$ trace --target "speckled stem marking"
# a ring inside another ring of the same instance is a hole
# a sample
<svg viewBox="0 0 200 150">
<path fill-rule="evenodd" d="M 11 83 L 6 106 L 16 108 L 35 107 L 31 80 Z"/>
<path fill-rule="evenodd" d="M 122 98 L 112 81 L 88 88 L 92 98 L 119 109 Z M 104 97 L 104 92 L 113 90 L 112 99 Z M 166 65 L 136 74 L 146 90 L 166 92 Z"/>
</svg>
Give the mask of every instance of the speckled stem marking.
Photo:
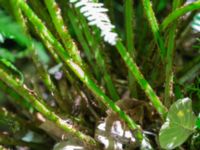
<svg viewBox="0 0 200 150">
<path fill-rule="evenodd" d="M 44 105 L 31 93 L 29 91 L 25 85 L 22 85 L 14 79 L 1 68 L 0 69 L 0 80 L 1 80 L 7 84 L 7 85 L 13 89 L 20 95 L 31 103 L 34 108 L 51 121 L 55 123 L 59 127 L 68 133 L 72 134 L 73 135 L 81 140 L 86 143 L 89 144 L 96 146 L 99 144 L 94 140 L 94 139 L 89 136 L 86 135 L 72 127 L 67 124 L 66 123 L 65 121 L 60 118 L 54 113 L 52 111 L 48 110 L 46 106 Z"/>
<path fill-rule="evenodd" d="M 121 42 L 122 41 L 118 41 L 116 46 L 118 51 L 126 64 L 128 68 L 134 76 L 136 80 L 144 91 L 149 99 L 150 99 L 153 105 L 156 109 L 162 118 L 165 118 L 166 116 L 167 110 L 164 105 L 163 105 L 154 91 L 149 84 L 145 79 L 140 71 L 138 67 L 133 60 L 130 55 L 125 48 Z"/>
<path fill-rule="evenodd" d="M 70 56 L 71 57 L 78 63 L 81 65 L 82 65 L 82 61 L 80 56 L 79 53 L 78 49 L 71 37 L 68 31 L 66 25 L 65 27 L 64 22 L 61 14 L 61 10 L 55 1 L 56 0 L 46 0 L 44 1 L 46 5 L 51 17 L 55 27 L 59 35 L 60 36 L 65 48 L 68 52 Z"/>
<path fill-rule="evenodd" d="M 143 2 L 144 12 L 145 12 L 150 25 L 152 31 L 154 36 L 154 38 L 160 50 L 160 55 L 163 61 L 164 61 L 164 59 L 166 54 L 166 50 L 164 44 L 164 42 L 161 36 L 159 26 L 152 8 L 150 0 L 142 0 Z"/>
</svg>

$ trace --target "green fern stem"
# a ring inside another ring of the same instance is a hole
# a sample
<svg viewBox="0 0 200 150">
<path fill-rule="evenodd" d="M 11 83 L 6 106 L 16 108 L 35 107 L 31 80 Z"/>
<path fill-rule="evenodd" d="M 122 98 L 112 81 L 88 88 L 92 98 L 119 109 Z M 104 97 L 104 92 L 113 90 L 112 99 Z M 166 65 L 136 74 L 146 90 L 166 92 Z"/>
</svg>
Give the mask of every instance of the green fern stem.
<svg viewBox="0 0 200 150">
<path fill-rule="evenodd" d="M 43 67 L 39 59 L 38 58 L 36 42 L 33 41 L 31 37 L 29 37 L 27 28 L 25 19 L 24 18 L 20 8 L 19 7 L 19 0 L 12 0 L 12 6 L 15 13 L 14 13 L 17 20 L 22 26 L 24 30 L 24 33 L 28 35 L 26 36 L 30 38 L 29 39 L 31 46 L 29 45 L 27 45 L 31 47 L 29 48 L 33 56 L 32 57 L 34 63 L 37 69 L 39 74 L 43 81 L 46 86 L 51 93 L 54 98 L 55 96 L 55 99 L 58 104 L 62 110 L 66 112 L 67 111 L 66 108 L 67 104 L 64 102 L 56 88 L 51 78 L 46 69 L 46 68 Z"/>
<path fill-rule="evenodd" d="M 90 47 L 94 52 L 95 53 L 94 55 L 97 62 L 97 66 L 98 64 L 101 69 L 102 67 L 103 78 L 104 80 L 109 93 L 112 99 L 115 101 L 119 100 L 120 98 L 114 85 L 110 74 L 107 66 L 106 65 L 106 58 L 105 58 L 101 48 L 102 48 L 101 42 L 100 44 L 96 39 L 97 38 L 93 38 L 94 35 L 91 32 L 86 20 L 85 19 L 80 12 L 76 11 L 78 14 L 80 23 L 81 23 L 83 30 L 85 36 Z"/>
<path fill-rule="evenodd" d="M 27 32 L 27 28 L 25 22 L 21 20 L 24 20 L 23 15 L 20 9 L 19 8 L 19 0 L 12 0 L 10 1 L 13 12 L 16 19 L 18 23 L 22 26 L 25 31 L 26 32 Z"/>
<path fill-rule="evenodd" d="M 100 77 L 100 74 L 98 68 L 96 67 L 94 62 L 92 56 L 89 45 L 86 40 L 82 32 L 80 24 L 77 19 L 76 17 L 75 19 L 75 17 L 71 10 L 68 9 L 67 11 L 68 17 L 73 28 L 78 40 L 80 43 L 88 60 L 89 63 L 92 68 L 93 71 L 94 69 L 94 74 L 97 79 L 101 78 Z"/>
<path fill-rule="evenodd" d="M 42 64 L 40 60 L 38 59 L 38 55 L 36 51 L 33 51 L 32 58 L 32 59 L 39 74 L 39 75 L 43 82 L 46 86 L 48 90 L 49 90 L 51 94 L 55 99 L 55 100 L 59 106 L 62 110 L 62 111 L 67 112 L 69 113 L 69 109 L 67 104 L 68 103 L 64 101 L 59 92 L 56 88 L 56 87 L 46 69 Z"/>
<path fill-rule="evenodd" d="M 126 0 L 125 3 L 124 10 L 125 8 L 124 12 L 125 10 L 125 18 L 126 34 L 126 43 L 127 49 L 131 54 L 131 56 L 132 54 L 134 58 L 136 54 L 136 51 L 134 47 L 134 32 L 133 28 L 134 24 L 133 20 L 134 18 L 133 1 L 131 0 Z"/>
<path fill-rule="evenodd" d="M 61 11 L 56 2 L 54 1 L 56 0 L 45 0 L 45 3 L 48 9 L 53 21 L 58 33 L 63 41 L 64 44 L 66 49 L 70 51 L 72 55 L 71 57 L 76 59 L 79 64 L 83 64 L 81 62 L 81 59 L 78 57 L 77 59 L 76 57 L 80 55 L 76 52 L 78 52 L 78 48 L 77 47 L 74 43 L 70 35 L 67 30 L 61 15 Z M 105 83 L 110 85 L 107 85 L 109 91 L 112 97 L 115 101 L 118 100 L 119 100 L 119 96 L 118 96 L 114 86 L 113 85 L 110 81 L 111 81 L 110 79 L 109 82 L 107 82 Z M 109 75 L 106 69 L 105 68 L 105 63 L 103 63 L 103 68 L 107 76 L 105 77 L 109 76 Z M 103 61 L 103 59 L 101 56 L 101 61 Z M 104 77 L 104 79 L 108 79 L 106 78 Z M 108 78 L 112 79 L 110 77 Z"/>
<path fill-rule="evenodd" d="M 174 21 L 178 19 L 178 18 L 191 11 L 197 10 L 200 9 L 200 0 L 197 1 L 185 6 L 183 6 L 177 9 L 167 16 L 164 20 L 160 26 L 160 30 L 163 31 L 170 25 L 168 24 L 170 24 Z"/>
<path fill-rule="evenodd" d="M 44 0 L 45 3 L 49 12 L 55 27 L 58 33 L 61 38 L 62 42 L 64 45 L 64 46 L 68 52 L 70 56 L 71 57 L 77 62 L 81 65 L 82 65 L 82 60 L 79 54 L 78 49 L 71 37 L 68 31 L 66 26 L 65 25 L 61 14 L 61 10 L 55 1 L 56 0 Z"/>
<path fill-rule="evenodd" d="M 134 47 L 134 25 L 133 21 L 134 17 L 133 2 L 132 0 L 126 0 L 125 3 L 125 11 L 124 9 L 125 13 L 125 21 L 126 37 L 126 46 L 128 51 L 131 55 L 131 56 L 134 60 L 136 56 L 136 51 Z M 137 98 L 137 88 L 136 81 L 134 77 L 130 71 L 129 70 L 128 76 L 128 80 L 130 92 L 130 96 L 133 97 Z"/>
<path fill-rule="evenodd" d="M 10 87 L 15 90 L 18 94 L 22 96 L 22 97 L 30 102 L 34 108 L 51 121 L 53 122 L 59 127 L 68 133 L 73 135 L 82 141 L 88 144 L 92 145 L 97 146 L 98 144 L 94 139 L 78 131 L 74 128 L 65 123 L 65 121 L 61 119 L 61 118 L 51 111 L 36 98 L 25 85 L 22 85 L 14 79 L 1 68 L 0 69 L 0 79 L 4 82 Z"/>
<path fill-rule="evenodd" d="M 165 90 L 164 103 L 166 107 L 169 107 L 172 102 L 173 96 L 173 57 L 175 46 L 176 29 L 177 27 L 177 20 L 171 27 L 169 30 L 168 42 L 166 60 L 166 66 L 165 77 L 166 75 L 165 84 Z M 175 11 L 181 4 L 181 0 L 175 0 L 177 1 L 173 1 L 173 11 Z"/>
<path fill-rule="evenodd" d="M 158 23 L 157 21 L 152 7 L 151 4 L 150 0 L 142 0 L 143 2 L 144 12 L 145 10 L 146 15 L 150 25 L 151 29 L 153 33 L 154 38 L 160 50 L 160 55 L 163 61 L 164 61 L 165 55 L 166 55 L 166 51 L 165 47 L 164 42 L 161 35 Z"/>
<path fill-rule="evenodd" d="M 154 91 L 149 84 L 145 79 L 140 71 L 138 67 L 133 60 L 130 55 L 127 51 L 123 44 L 122 44 L 120 40 L 118 40 L 116 47 L 121 56 L 126 64 L 128 68 L 134 76 L 138 83 L 144 91 L 149 99 L 150 99 L 153 105 L 163 119 L 166 117 L 167 111 L 166 107 L 164 106 Z"/>
<path fill-rule="evenodd" d="M 115 101 L 119 100 L 120 98 L 115 87 L 113 83 L 110 75 L 106 66 L 105 59 L 105 58 L 102 53 L 102 51 L 100 48 L 100 44 L 96 41 L 91 32 L 86 21 L 84 19 L 79 12 L 77 12 L 79 17 L 79 22 L 77 22 L 73 21 L 75 20 L 73 13 L 69 10 L 68 11 L 68 15 L 73 26 L 75 31 L 80 30 L 79 32 L 76 32 L 76 34 L 80 39 L 80 37 L 82 33 L 85 35 L 87 42 L 89 50 L 87 51 L 86 52 L 89 62 L 91 62 L 93 66 L 94 70 L 96 70 L 96 67 L 93 60 L 92 55 L 95 56 L 97 64 L 102 70 L 103 74 L 103 80 L 104 80 L 107 87 L 109 93 L 112 99 Z M 78 23 L 82 25 L 82 30 L 81 30 L 77 28 L 78 24 Z M 79 42 L 83 45 L 84 44 L 82 40 Z M 97 77 L 98 76 L 101 74 L 99 70 L 98 73 Z"/>
<path fill-rule="evenodd" d="M 30 110 L 32 108 L 30 102 L 27 101 L 16 92 L 9 87 L 2 81 L 0 79 L 0 85 L 1 91 L 2 91 L 7 94 L 9 99 L 11 103 L 16 104 L 22 108 L 24 108 L 28 110 Z"/>
<path fill-rule="evenodd" d="M 64 63 L 68 65 L 69 67 L 79 78 L 94 94 L 98 96 L 103 103 L 109 108 L 110 108 L 119 115 L 120 118 L 126 122 L 130 129 L 134 131 L 136 130 L 138 131 L 136 135 L 137 139 L 140 141 L 141 141 L 143 136 L 140 130 L 135 122 L 123 111 L 108 97 L 104 94 L 104 93 L 95 83 L 86 72 L 84 72 L 82 68 L 76 63 L 70 57 L 62 46 L 54 37 L 48 30 L 42 22 L 29 7 L 24 0 L 20 0 L 20 6 L 22 10 L 24 13 L 32 23 L 38 30 L 41 36 L 48 41 L 54 46 L 56 51 L 61 59 L 62 59 Z"/>
</svg>

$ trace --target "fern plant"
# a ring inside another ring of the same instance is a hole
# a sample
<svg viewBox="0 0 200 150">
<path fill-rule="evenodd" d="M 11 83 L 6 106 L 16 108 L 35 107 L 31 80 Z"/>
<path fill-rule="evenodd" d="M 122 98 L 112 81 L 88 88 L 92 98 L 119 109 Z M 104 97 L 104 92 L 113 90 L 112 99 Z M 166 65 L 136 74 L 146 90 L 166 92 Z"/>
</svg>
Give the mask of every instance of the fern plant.
<svg viewBox="0 0 200 150">
<path fill-rule="evenodd" d="M 191 56 L 195 60 L 189 61 L 185 58 L 185 54 L 178 51 L 188 49 L 184 44 L 185 36 L 193 33 L 187 28 L 191 23 L 192 14 L 184 15 L 200 8 L 200 0 L 185 5 L 183 0 L 169 2 L 165 1 L 161 2 L 146 0 L 140 2 L 104 0 L 100 2 L 93 0 L 46 0 L 42 1 L 38 0 L 31 1 L 19 0 L 4 1 L 0 0 L 0 79 L 0 89 L 4 94 L 0 93 L 0 145 L 7 147 L 27 146 L 31 149 L 102 149 L 157 149 L 161 148 L 172 149 L 182 145 L 193 134 L 198 132 L 199 121 L 193 111 L 191 98 L 182 98 L 190 96 L 184 93 L 183 83 L 191 82 L 187 75 L 198 76 L 199 56 L 195 57 L 196 53 Z M 198 15 L 197 14 L 192 28 L 199 30 Z M 182 26 L 178 20 L 184 17 L 188 20 Z M 177 98 L 178 93 L 183 97 L 176 102 L 174 93 Z M 195 143 L 190 138 L 187 143 Z M 163 16 L 161 11 L 166 11 Z"/>
</svg>

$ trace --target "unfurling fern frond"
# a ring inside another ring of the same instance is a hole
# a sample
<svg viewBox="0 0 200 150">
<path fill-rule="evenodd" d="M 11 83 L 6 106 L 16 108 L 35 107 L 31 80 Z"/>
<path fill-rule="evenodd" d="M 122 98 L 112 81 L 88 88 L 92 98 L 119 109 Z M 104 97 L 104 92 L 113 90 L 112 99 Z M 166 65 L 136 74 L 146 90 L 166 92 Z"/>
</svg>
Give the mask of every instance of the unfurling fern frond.
<svg viewBox="0 0 200 150">
<path fill-rule="evenodd" d="M 70 0 L 70 2 L 76 4 L 74 5 L 76 8 L 80 8 L 80 12 L 86 17 L 89 22 L 89 25 L 93 26 L 94 25 L 98 27 L 101 31 L 101 35 L 104 39 L 104 41 L 105 41 L 112 45 L 115 45 L 117 40 L 118 35 L 114 32 L 113 31 L 115 27 L 116 26 L 112 25 L 110 20 L 107 14 L 105 13 L 109 10 L 105 8 L 103 3 L 99 3 L 93 2 L 90 0 Z"/>
</svg>

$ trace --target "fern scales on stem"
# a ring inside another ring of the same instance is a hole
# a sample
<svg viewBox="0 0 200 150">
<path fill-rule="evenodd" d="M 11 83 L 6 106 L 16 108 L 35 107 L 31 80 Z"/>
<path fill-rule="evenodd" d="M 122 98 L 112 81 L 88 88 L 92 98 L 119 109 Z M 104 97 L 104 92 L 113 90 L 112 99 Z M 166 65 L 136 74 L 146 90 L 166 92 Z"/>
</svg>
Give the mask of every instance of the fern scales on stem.
<svg viewBox="0 0 200 150">
<path fill-rule="evenodd" d="M 118 51 L 125 62 L 127 66 L 136 79 L 137 81 L 148 97 L 163 119 L 164 118 L 167 112 L 167 110 L 165 106 L 164 106 L 155 92 L 150 85 L 145 79 L 134 61 L 131 57 L 129 53 L 119 39 L 117 33 L 112 32 L 112 29 L 114 29 L 114 27 L 106 14 L 108 10 L 105 8 L 103 8 L 103 4 L 101 3 L 97 3 L 93 2 L 90 0 L 79 0 L 81 1 L 75 0 L 70 0 L 71 3 L 76 3 L 73 5 L 77 8 L 80 8 L 80 12 L 86 17 L 89 22 L 89 25 L 96 25 L 101 30 L 102 34 L 103 37 L 104 35 L 104 40 L 111 44 L 111 45 L 115 45 Z M 104 28 L 108 28 L 105 33 L 107 33 L 105 37 L 103 31 Z M 103 17 L 99 19 L 98 15 Z M 101 24 L 97 24 L 102 21 L 103 23 Z M 100 25 L 104 24 L 104 26 L 103 27 Z"/>
</svg>

